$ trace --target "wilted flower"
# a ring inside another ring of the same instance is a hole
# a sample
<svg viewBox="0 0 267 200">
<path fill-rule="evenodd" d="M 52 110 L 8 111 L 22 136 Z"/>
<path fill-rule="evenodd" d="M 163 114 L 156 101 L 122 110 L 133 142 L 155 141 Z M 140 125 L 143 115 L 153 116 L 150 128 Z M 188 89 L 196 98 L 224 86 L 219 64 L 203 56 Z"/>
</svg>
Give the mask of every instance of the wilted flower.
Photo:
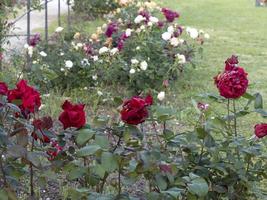
<svg viewBox="0 0 267 200">
<path fill-rule="evenodd" d="M 77 32 L 75 33 L 73 38 L 75 39 L 79 39 L 81 35 L 79 32 Z"/>
</svg>

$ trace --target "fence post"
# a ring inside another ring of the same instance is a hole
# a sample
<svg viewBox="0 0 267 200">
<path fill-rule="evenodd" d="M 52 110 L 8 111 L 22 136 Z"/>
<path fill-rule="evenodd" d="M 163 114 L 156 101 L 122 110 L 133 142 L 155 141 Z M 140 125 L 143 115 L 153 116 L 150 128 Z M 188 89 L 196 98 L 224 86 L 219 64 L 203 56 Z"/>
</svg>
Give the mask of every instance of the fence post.
<svg viewBox="0 0 267 200">
<path fill-rule="evenodd" d="M 47 3 L 48 5 L 48 0 L 45 0 L 45 40 L 47 43 L 48 39 L 48 6 Z"/>
<path fill-rule="evenodd" d="M 30 42 L 30 34 L 31 36 L 30 24 L 31 18 L 30 20 L 31 5 L 31 0 L 27 0 L 27 44 L 31 43 Z M 29 54 L 28 53 L 27 51 L 27 70 L 31 69 L 31 58 Z"/>
<path fill-rule="evenodd" d="M 58 0 L 58 27 L 62 26 L 61 25 L 61 4 L 60 0 Z"/>
</svg>

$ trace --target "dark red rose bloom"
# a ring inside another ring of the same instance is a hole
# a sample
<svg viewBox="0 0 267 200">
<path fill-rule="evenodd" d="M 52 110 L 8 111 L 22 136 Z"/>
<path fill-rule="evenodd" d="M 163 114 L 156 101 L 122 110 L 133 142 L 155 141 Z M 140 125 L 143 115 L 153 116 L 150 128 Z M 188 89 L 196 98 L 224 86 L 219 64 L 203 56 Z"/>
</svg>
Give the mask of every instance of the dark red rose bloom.
<svg viewBox="0 0 267 200">
<path fill-rule="evenodd" d="M 226 98 L 230 98 L 235 99 L 240 97 L 246 92 L 248 85 L 249 82 L 247 78 L 247 74 L 243 68 L 241 67 L 236 67 L 231 71 L 226 71 L 220 74 L 213 79 L 215 79 L 215 83 L 218 89 L 219 89 L 220 95 Z"/>
<path fill-rule="evenodd" d="M 261 123 L 263 124 L 259 124 L 255 125 L 254 129 L 255 133 L 255 134 L 258 138 L 262 138 L 266 136 L 267 134 L 267 124 Z"/>
<path fill-rule="evenodd" d="M 32 134 L 32 136 L 35 140 L 39 139 L 44 143 L 50 143 L 50 138 L 45 134 L 44 130 L 48 130 L 52 128 L 53 126 L 53 122 L 51 117 L 42 117 L 44 118 L 34 120 L 33 123 L 34 129 L 35 129 Z M 36 132 L 37 131 L 39 131 L 42 135 L 41 139 Z"/>
<path fill-rule="evenodd" d="M 17 83 L 17 88 L 8 91 L 8 101 L 12 103 L 13 101 L 17 100 L 21 100 L 21 104 L 19 106 L 22 112 L 26 115 L 30 113 L 34 113 L 37 109 L 38 110 L 41 105 L 41 101 L 40 94 L 36 89 L 28 85 L 26 80 L 22 80 Z"/>
<path fill-rule="evenodd" d="M 51 149 L 47 151 L 47 153 L 49 156 L 48 160 L 49 159 L 51 161 L 55 159 L 58 155 L 61 151 L 62 152 L 64 147 L 60 146 L 57 141 L 54 141 L 51 143 L 52 147 Z"/>
<path fill-rule="evenodd" d="M 239 60 L 238 62 L 238 57 L 234 55 L 231 56 L 233 57 L 228 58 L 225 62 L 225 71 L 230 71 L 234 69 L 234 68 L 238 66 Z"/>
<path fill-rule="evenodd" d="M 172 22 L 176 19 L 174 18 L 179 18 L 179 14 L 176 12 L 166 8 L 162 8 L 162 13 L 163 13 L 165 17 L 168 22 Z"/>
<path fill-rule="evenodd" d="M 121 114 L 121 120 L 126 123 L 129 124 L 133 125 L 137 125 L 144 122 L 147 117 L 148 117 L 148 113 L 147 106 L 149 106 L 153 104 L 153 97 L 150 95 L 149 95 L 144 99 L 139 96 L 132 97 L 132 98 L 125 101 L 124 102 L 122 107 L 123 107 L 120 114 Z"/>
<path fill-rule="evenodd" d="M 59 119 L 63 125 L 64 129 L 66 129 L 70 127 L 80 128 L 84 126 L 86 122 L 86 117 L 84 109 L 85 105 L 83 104 L 73 104 L 70 102 L 66 100 L 62 106 L 63 111 L 64 110 L 59 117 Z"/>
<path fill-rule="evenodd" d="M 174 37 L 179 37 L 183 32 L 182 26 L 181 28 L 180 26 L 176 29 L 178 30 L 174 32 Z"/>
<path fill-rule="evenodd" d="M 158 27 L 161 28 L 165 27 L 164 26 L 164 22 L 160 21 L 158 23 Z"/>
<path fill-rule="evenodd" d="M 111 37 L 113 34 L 114 33 L 118 31 L 118 27 L 117 23 L 113 22 L 109 24 L 108 25 L 108 26 L 106 30 L 105 34 L 107 37 Z"/>
<path fill-rule="evenodd" d="M 6 83 L 2 82 L 0 82 L 0 95 L 7 95 L 8 91 L 8 85 L 7 87 Z"/>
<path fill-rule="evenodd" d="M 148 11 L 142 10 L 144 11 L 140 11 L 139 14 L 140 15 L 144 17 L 145 19 L 146 17 L 145 23 L 148 23 L 150 17 L 150 13 Z"/>
<path fill-rule="evenodd" d="M 29 45 L 34 47 L 41 41 L 41 37 L 39 33 L 37 33 L 32 37 L 30 38 Z"/>
</svg>

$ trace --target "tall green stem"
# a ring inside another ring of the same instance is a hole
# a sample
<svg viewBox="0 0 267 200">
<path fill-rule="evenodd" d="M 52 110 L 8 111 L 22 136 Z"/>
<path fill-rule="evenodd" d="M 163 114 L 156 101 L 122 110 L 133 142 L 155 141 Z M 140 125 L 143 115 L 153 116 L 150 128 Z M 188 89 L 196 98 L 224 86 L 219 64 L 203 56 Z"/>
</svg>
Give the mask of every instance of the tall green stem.
<svg viewBox="0 0 267 200">
<path fill-rule="evenodd" d="M 236 138 L 237 136 L 237 123 L 236 110 L 236 104 L 234 99 L 233 101 L 233 105 L 234 119 L 234 132 Z"/>
<path fill-rule="evenodd" d="M 4 186 L 7 186 L 7 181 L 6 176 L 3 165 L 2 154 L 0 154 L 0 166 L 3 178 L 4 184 Z"/>
<path fill-rule="evenodd" d="M 228 99 L 227 102 L 227 110 L 228 116 L 227 120 L 228 124 L 228 128 L 231 134 L 232 131 L 231 129 L 231 125 L 230 112 L 230 99 Z"/>
<path fill-rule="evenodd" d="M 32 198 L 34 195 L 34 187 L 33 178 L 34 174 L 33 169 L 33 165 L 34 164 L 30 163 L 30 193 Z M 34 137 L 32 140 L 31 152 L 33 152 L 34 148 Z"/>
</svg>

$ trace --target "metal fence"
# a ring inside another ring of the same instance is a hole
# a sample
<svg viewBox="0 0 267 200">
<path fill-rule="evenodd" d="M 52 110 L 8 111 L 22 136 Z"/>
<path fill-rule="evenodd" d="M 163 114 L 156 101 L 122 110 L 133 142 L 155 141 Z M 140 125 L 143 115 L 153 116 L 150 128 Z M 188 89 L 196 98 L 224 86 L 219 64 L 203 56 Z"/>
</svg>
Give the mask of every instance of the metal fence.
<svg viewBox="0 0 267 200">
<path fill-rule="evenodd" d="M 15 24 L 26 16 L 27 16 L 27 25 L 26 23 L 27 28 L 27 32 L 22 34 L 10 34 L 6 35 L 7 38 L 14 37 L 21 38 L 19 37 L 24 37 L 28 38 L 26 40 L 28 44 L 32 35 L 31 30 L 31 15 L 32 11 L 38 10 L 33 8 L 32 9 L 32 4 L 31 0 L 27 0 L 27 4 L 26 6 L 27 8 L 26 12 L 21 15 L 11 22 L 13 24 Z M 61 0 L 43 0 L 43 2 L 41 4 L 41 8 L 44 9 L 44 38 L 47 43 L 49 36 L 49 31 L 48 18 L 49 12 L 48 5 L 50 2 L 54 2 L 57 1 L 57 18 L 58 26 L 60 26 L 62 25 L 61 18 L 61 12 L 62 4 Z M 72 29 L 71 28 L 70 12 L 71 8 L 70 9 L 71 6 L 69 2 L 69 0 L 66 0 L 66 3 L 68 7 L 67 18 L 67 22 L 68 30 Z M 30 69 L 31 67 L 31 59 L 29 55 L 27 55 L 27 68 Z"/>
</svg>

